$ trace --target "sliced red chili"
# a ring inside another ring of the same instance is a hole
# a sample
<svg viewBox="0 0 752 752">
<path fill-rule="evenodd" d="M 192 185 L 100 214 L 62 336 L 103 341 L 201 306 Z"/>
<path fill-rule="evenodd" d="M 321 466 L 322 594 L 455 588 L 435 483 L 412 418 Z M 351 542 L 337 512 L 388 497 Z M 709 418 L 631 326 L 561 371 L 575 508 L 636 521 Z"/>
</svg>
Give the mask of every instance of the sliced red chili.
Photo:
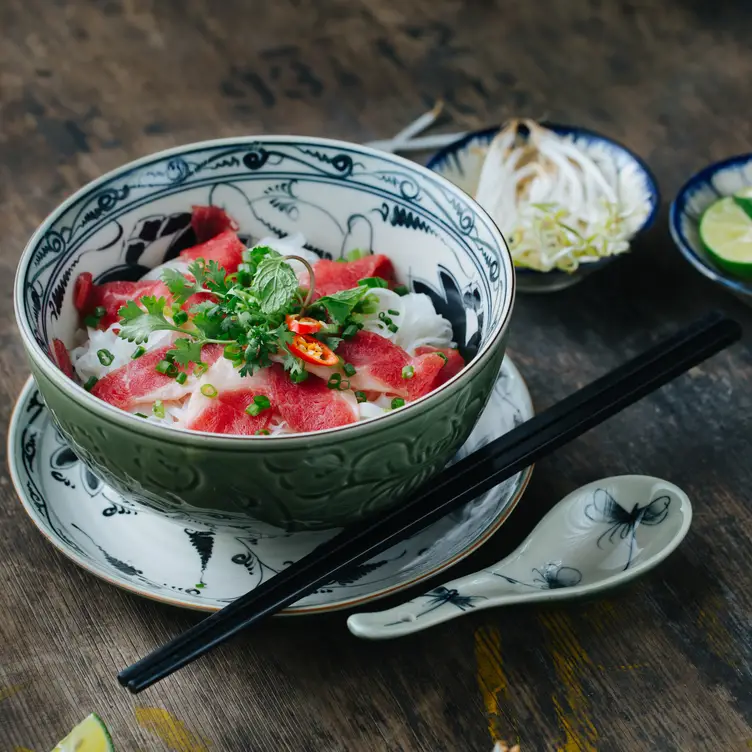
<svg viewBox="0 0 752 752">
<path fill-rule="evenodd" d="M 319 331 L 322 327 L 322 322 L 311 317 L 301 317 L 297 315 L 288 314 L 286 317 L 286 324 L 288 329 L 294 333 L 303 335 L 312 334 Z"/>
<path fill-rule="evenodd" d="M 305 361 L 316 365 L 329 366 L 336 366 L 339 361 L 338 357 L 328 346 L 311 336 L 307 335 L 296 334 L 292 342 L 288 346 L 291 353 Z"/>
</svg>

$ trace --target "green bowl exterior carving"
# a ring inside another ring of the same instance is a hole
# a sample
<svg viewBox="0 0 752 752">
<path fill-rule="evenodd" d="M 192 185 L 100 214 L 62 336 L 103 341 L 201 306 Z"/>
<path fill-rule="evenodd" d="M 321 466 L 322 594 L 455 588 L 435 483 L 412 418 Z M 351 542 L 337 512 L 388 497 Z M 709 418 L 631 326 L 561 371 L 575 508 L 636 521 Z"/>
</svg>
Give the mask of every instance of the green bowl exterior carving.
<svg viewBox="0 0 752 752">
<path fill-rule="evenodd" d="M 131 502 L 172 518 L 219 524 L 255 519 L 290 530 L 337 528 L 392 507 L 443 467 L 465 442 L 489 398 L 502 361 L 514 295 L 514 273 L 506 244 L 491 219 L 467 196 L 444 179 L 409 161 L 352 144 L 322 139 L 263 136 L 258 139 L 229 139 L 185 146 L 126 165 L 82 189 L 51 214 L 30 241 L 19 264 L 15 292 L 16 316 L 34 377 L 61 434 L 90 469 Z M 325 258 L 339 258 L 354 248 L 390 255 L 400 279 L 431 298 L 438 311 L 452 322 L 455 338 L 470 364 L 435 393 L 388 415 L 341 429 L 283 437 L 225 437 L 156 426 L 98 401 L 59 371 L 49 355 L 52 338 L 61 338 L 69 347 L 79 323 L 73 304 L 73 283 L 80 271 L 90 271 L 97 281 L 119 278 L 135 279 L 190 244 L 190 205 L 203 203 L 222 205 L 237 219 L 247 238 L 303 232 L 312 249 Z"/>
<path fill-rule="evenodd" d="M 129 500 L 166 515 L 215 523 L 239 516 L 255 518 L 289 530 L 336 528 L 391 507 L 445 466 L 468 437 L 488 399 L 505 353 L 501 344 L 471 381 L 457 383 L 443 398 L 404 409 L 402 420 L 384 421 L 345 439 L 339 432 L 301 437 L 300 441 L 269 446 L 267 451 L 250 453 L 240 442 L 231 446 L 216 446 L 207 441 L 186 442 L 181 432 L 173 442 L 133 432 L 131 428 L 93 413 L 47 378 L 31 361 L 32 373 L 58 428 L 80 458 L 104 481 Z"/>
</svg>

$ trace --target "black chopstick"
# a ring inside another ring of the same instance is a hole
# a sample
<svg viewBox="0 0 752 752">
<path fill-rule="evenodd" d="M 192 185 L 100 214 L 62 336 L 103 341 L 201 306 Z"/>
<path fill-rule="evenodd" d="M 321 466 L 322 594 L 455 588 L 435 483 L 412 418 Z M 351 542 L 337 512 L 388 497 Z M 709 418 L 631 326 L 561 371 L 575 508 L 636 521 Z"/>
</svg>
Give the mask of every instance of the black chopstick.
<svg viewBox="0 0 752 752">
<path fill-rule="evenodd" d="M 404 538 L 423 528 L 528 466 L 737 340 L 742 333 L 738 323 L 718 314 L 711 314 L 599 379 L 442 472 L 409 500 L 377 520 L 370 520 L 350 527 L 274 577 L 119 674 L 118 680 L 132 692 L 137 693 L 197 658 L 257 621 L 284 608 L 332 579 L 343 570 L 365 561 Z"/>
</svg>

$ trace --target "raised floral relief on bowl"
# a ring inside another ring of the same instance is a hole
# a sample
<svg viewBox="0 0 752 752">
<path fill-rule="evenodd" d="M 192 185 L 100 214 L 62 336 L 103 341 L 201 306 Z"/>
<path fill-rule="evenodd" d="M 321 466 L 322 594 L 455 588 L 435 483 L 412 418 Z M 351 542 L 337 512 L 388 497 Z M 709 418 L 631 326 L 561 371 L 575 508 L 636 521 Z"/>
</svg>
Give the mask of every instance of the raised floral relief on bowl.
<svg viewBox="0 0 752 752">
<path fill-rule="evenodd" d="M 499 372 L 514 295 L 514 277 L 509 252 L 493 221 L 458 188 L 416 164 L 357 145 L 323 139 L 264 136 L 257 139 L 229 139 L 185 146 L 131 163 L 86 186 L 52 213 L 31 239 L 19 264 L 15 293 L 16 314 L 33 375 L 61 433 L 91 470 L 128 500 L 168 515 L 188 514 L 194 519 L 254 518 L 289 529 L 329 528 L 343 525 L 394 504 L 441 468 L 465 441 L 486 402 Z M 62 374 L 50 357 L 53 338 L 69 344 L 78 325 L 73 302 L 73 281 L 84 270 L 98 281 L 138 278 L 192 244 L 190 214 L 192 205 L 220 205 L 238 221 L 243 239 L 303 232 L 307 248 L 323 258 L 339 258 L 355 249 L 386 254 L 392 260 L 398 278 L 415 291 L 429 294 L 438 312 L 448 318 L 468 366 L 439 389 L 403 409 L 359 424 L 308 434 L 256 437 L 223 436 L 153 425 L 98 400 Z"/>
</svg>

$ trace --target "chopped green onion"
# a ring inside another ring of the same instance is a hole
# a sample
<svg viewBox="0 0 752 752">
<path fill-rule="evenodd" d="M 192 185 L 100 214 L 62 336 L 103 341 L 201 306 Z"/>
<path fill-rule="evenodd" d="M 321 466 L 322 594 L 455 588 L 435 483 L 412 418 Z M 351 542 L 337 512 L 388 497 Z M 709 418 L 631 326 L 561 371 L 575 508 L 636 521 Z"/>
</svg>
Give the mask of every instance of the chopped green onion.
<svg viewBox="0 0 752 752">
<path fill-rule="evenodd" d="M 96 376 L 92 376 L 85 382 L 84 387 L 87 391 L 91 391 L 92 389 L 98 381 L 99 380 Z"/>
<path fill-rule="evenodd" d="M 156 400 L 153 406 L 152 411 L 155 416 L 161 419 L 165 418 L 165 408 L 162 400 Z"/>
<path fill-rule="evenodd" d="M 400 315 L 399 311 L 398 311 L 390 309 L 386 311 L 388 312 L 387 313 L 393 316 L 395 316 Z"/>
<path fill-rule="evenodd" d="M 131 357 L 134 360 L 139 358 L 145 354 L 146 353 L 146 349 L 142 346 L 138 346 L 134 351 Z"/>
<path fill-rule="evenodd" d="M 243 354 L 239 346 L 235 344 L 229 344 L 224 347 L 223 354 L 226 359 L 233 361 L 239 361 L 243 359 Z"/>
<path fill-rule="evenodd" d="M 174 314 L 173 319 L 175 325 L 180 326 L 187 322 L 188 318 L 187 312 L 180 310 Z"/>
<path fill-rule="evenodd" d="M 155 370 L 158 372 L 173 378 L 175 378 L 179 372 L 178 367 L 173 363 L 168 360 L 162 360 L 156 365 Z"/>
<path fill-rule="evenodd" d="M 345 363 L 343 367 L 344 374 L 350 377 L 354 376 L 357 372 L 355 367 L 350 363 Z"/>
<path fill-rule="evenodd" d="M 345 339 L 350 339 L 354 337 L 358 333 L 359 329 L 357 324 L 352 323 L 347 325 L 342 332 L 342 337 Z"/>
<path fill-rule="evenodd" d="M 383 322 L 387 325 L 391 325 L 393 323 L 391 319 L 388 317 L 384 311 L 381 311 L 378 316 L 379 320 Z"/>
<path fill-rule="evenodd" d="M 389 324 L 388 327 L 389 331 L 393 333 L 397 333 L 399 331 L 399 327 L 398 326 L 394 324 Z"/>
<path fill-rule="evenodd" d="M 98 318 L 100 319 L 105 316 L 107 312 L 105 307 L 103 306 L 96 306 L 93 311 L 93 315 Z"/>
<path fill-rule="evenodd" d="M 100 318 L 91 315 L 84 318 L 84 322 L 87 327 L 92 328 L 97 328 L 100 322 Z"/>
<path fill-rule="evenodd" d="M 208 398 L 216 398 L 218 395 L 218 390 L 211 384 L 207 383 L 201 386 L 200 390 L 203 395 Z"/>
<path fill-rule="evenodd" d="M 367 397 L 364 391 L 355 391 L 355 395 L 358 403 L 362 403 L 367 401 Z"/>
<path fill-rule="evenodd" d="M 448 358 L 445 353 L 438 351 L 435 353 L 442 358 L 445 366 L 448 362 Z"/>
<path fill-rule="evenodd" d="M 194 370 L 194 374 L 199 377 L 204 374 L 208 370 L 209 366 L 204 363 L 200 363 L 195 365 Z"/>
<path fill-rule="evenodd" d="M 404 296 L 408 294 L 409 294 L 409 289 L 404 285 L 397 285 L 393 290 L 394 292 L 400 296 Z"/>
<path fill-rule="evenodd" d="M 267 429 L 260 429 L 256 431 L 254 435 L 262 435 L 267 436 L 271 434 L 271 432 Z"/>
<path fill-rule="evenodd" d="M 137 412 L 133 414 L 137 417 L 139 417 L 145 419 L 149 417 L 145 414 L 140 412 Z"/>
<path fill-rule="evenodd" d="M 371 288 L 387 288 L 388 284 L 386 280 L 378 277 L 368 277 L 360 279 L 357 283 L 359 287 L 360 286 Z"/>
<path fill-rule="evenodd" d="M 186 383 L 187 378 L 187 374 L 184 372 L 179 372 L 176 377 L 177 384 L 178 383 L 182 385 Z"/>
<path fill-rule="evenodd" d="M 256 395 L 253 400 L 255 404 L 259 406 L 263 410 L 271 408 L 271 403 L 269 397 L 265 395 Z"/>
<path fill-rule="evenodd" d="M 392 399 L 391 403 L 391 407 L 392 409 L 396 409 L 401 407 L 405 405 L 405 400 L 401 398 L 397 397 L 396 397 Z"/>
<path fill-rule="evenodd" d="M 101 365 L 106 366 L 111 365 L 115 358 L 115 357 L 109 350 L 105 349 L 101 349 L 97 351 L 97 357 Z"/>
<path fill-rule="evenodd" d="M 415 374 L 415 370 L 412 365 L 408 365 L 403 368 L 401 374 L 403 379 L 408 380 L 413 378 Z"/>
<path fill-rule="evenodd" d="M 338 373 L 333 373 L 329 378 L 327 382 L 327 387 L 331 389 L 339 389 L 341 381 L 341 375 Z"/>
<path fill-rule="evenodd" d="M 245 411 L 248 414 L 254 417 L 258 415 L 263 411 L 271 407 L 271 403 L 268 397 L 264 395 L 257 395 L 253 397 L 253 402 L 249 404 Z"/>
</svg>

